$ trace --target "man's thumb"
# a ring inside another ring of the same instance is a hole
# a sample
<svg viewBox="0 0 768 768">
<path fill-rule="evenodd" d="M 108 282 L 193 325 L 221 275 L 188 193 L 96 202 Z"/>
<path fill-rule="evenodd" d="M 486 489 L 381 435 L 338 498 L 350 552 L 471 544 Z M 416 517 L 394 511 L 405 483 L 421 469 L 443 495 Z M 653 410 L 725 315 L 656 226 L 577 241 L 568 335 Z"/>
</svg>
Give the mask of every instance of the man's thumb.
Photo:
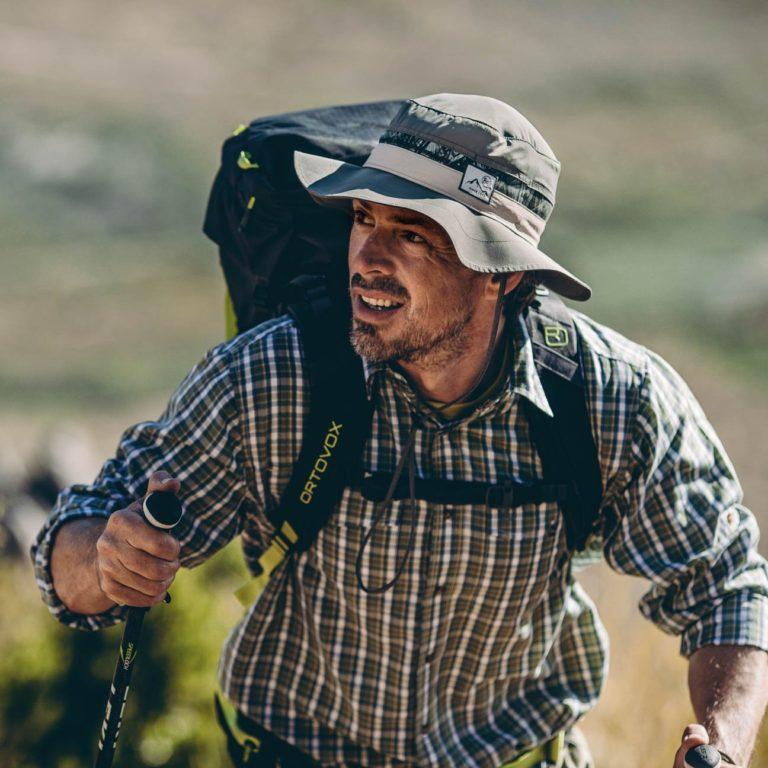
<svg viewBox="0 0 768 768">
<path fill-rule="evenodd" d="M 180 489 L 180 481 L 174 478 L 167 472 L 163 470 L 159 470 L 151 474 L 148 482 L 147 493 L 158 491 L 167 491 L 177 493 Z"/>
<path fill-rule="evenodd" d="M 689 749 L 693 748 L 700 745 L 709 743 L 709 736 L 704 726 L 698 723 L 694 723 L 688 725 L 684 730 L 681 741 L 681 745 L 678 749 L 675 759 L 674 768 L 684 768 L 685 760 L 685 755 Z"/>
<path fill-rule="evenodd" d="M 699 744 L 705 744 L 709 743 L 709 737 L 707 731 L 703 725 L 698 723 L 694 723 L 688 725 L 685 729 L 682 736 L 682 743 L 691 742 L 690 746 L 695 746 Z"/>
</svg>

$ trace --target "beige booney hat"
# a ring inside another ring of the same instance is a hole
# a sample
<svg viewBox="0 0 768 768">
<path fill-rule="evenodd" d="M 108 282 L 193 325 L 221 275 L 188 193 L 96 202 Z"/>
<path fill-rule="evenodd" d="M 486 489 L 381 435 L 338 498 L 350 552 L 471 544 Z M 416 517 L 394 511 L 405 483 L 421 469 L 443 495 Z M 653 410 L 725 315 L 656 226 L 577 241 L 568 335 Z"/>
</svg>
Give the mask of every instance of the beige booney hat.
<svg viewBox="0 0 768 768">
<path fill-rule="evenodd" d="M 505 272 L 539 270 L 546 285 L 563 296 L 584 302 L 592 295 L 589 287 L 537 248 L 538 242 L 554 205 L 560 163 L 537 129 L 519 112 L 502 101 L 485 96 L 443 93 L 408 100 L 400 109 L 362 166 L 296 151 L 293 159 L 299 180 L 320 205 L 349 208 L 352 198 L 415 210 L 437 221 L 450 236 L 462 264 L 478 272 Z"/>
</svg>

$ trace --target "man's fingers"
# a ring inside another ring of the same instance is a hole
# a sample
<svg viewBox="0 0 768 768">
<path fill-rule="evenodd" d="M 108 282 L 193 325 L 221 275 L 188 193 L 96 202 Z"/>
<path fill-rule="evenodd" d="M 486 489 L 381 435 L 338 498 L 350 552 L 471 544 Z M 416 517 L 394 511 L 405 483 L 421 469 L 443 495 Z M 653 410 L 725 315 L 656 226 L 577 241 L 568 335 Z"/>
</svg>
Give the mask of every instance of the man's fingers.
<svg viewBox="0 0 768 768">
<path fill-rule="evenodd" d="M 170 534 L 154 529 L 142 520 L 141 524 L 146 530 L 131 530 L 126 536 L 126 542 L 135 548 L 155 557 L 168 561 L 175 561 L 178 557 L 180 550 L 180 543 Z"/>
<path fill-rule="evenodd" d="M 166 471 L 160 470 L 153 473 L 150 477 L 147 488 L 147 493 L 158 491 L 167 491 L 177 493 L 180 489 L 180 481 L 174 478 Z"/>
<path fill-rule="evenodd" d="M 107 527 L 108 532 L 107 539 L 118 545 L 121 551 L 125 548 L 119 542 L 124 542 L 137 549 L 164 560 L 173 561 L 177 559 L 180 551 L 180 544 L 171 534 L 154 528 L 146 522 L 136 510 L 138 502 L 134 502 L 125 509 L 117 511 L 110 516 Z"/>
<path fill-rule="evenodd" d="M 133 590 L 151 598 L 162 599 L 167 591 L 173 579 L 173 575 L 160 580 L 155 580 L 127 568 L 120 559 L 106 561 L 102 567 L 104 574 L 118 584 Z"/>
<path fill-rule="evenodd" d="M 104 576 L 101 586 L 102 590 L 107 597 L 114 602 L 120 605 L 125 605 L 133 607 L 151 607 L 160 603 L 164 597 L 164 593 L 159 596 L 149 596 L 122 584 L 109 576 Z"/>
<path fill-rule="evenodd" d="M 676 754 L 674 764 L 674 768 L 684 768 L 685 764 L 684 761 L 686 752 L 690 749 L 699 745 L 709 743 L 709 739 L 708 734 L 704 726 L 698 723 L 691 723 L 684 730 L 681 739 L 681 745 Z"/>
<path fill-rule="evenodd" d="M 180 567 L 179 559 L 168 560 L 155 557 L 133 547 L 121 548 L 116 554 L 116 559 L 128 570 L 152 581 L 162 581 L 173 578 Z"/>
</svg>

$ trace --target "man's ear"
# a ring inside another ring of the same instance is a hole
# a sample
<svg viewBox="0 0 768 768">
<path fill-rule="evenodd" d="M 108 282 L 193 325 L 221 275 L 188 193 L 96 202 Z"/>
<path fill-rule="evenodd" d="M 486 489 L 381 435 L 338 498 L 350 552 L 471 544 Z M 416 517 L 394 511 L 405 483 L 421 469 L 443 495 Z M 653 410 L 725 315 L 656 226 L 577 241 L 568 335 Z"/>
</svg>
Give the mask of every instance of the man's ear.
<svg viewBox="0 0 768 768">
<path fill-rule="evenodd" d="M 517 287 L 521 281 L 525 273 L 521 271 L 517 272 L 508 273 L 504 293 L 506 295 Z M 499 284 L 501 276 L 497 274 L 491 276 L 486 285 L 486 295 L 490 298 L 495 298 L 498 296 Z"/>
</svg>

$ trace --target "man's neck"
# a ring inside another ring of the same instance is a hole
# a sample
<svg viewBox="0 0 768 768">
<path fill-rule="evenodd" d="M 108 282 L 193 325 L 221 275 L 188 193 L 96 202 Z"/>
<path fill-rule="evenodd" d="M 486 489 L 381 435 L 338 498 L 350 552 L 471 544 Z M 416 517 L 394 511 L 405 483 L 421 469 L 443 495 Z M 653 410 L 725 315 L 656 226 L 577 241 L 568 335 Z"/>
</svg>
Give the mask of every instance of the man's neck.
<svg viewBox="0 0 768 768">
<path fill-rule="evenodd" d="M 398 363 L 420 395 L 425 399 L 442 403 L 449 403 L 469 395 L 471 390 L 480 383 L 478 379 L 486 365 L 489 337 L 491 329 L 487 327 L 484 333 L 474 333 L 465 353 L 439 365 L 433 365 L 416 362 L 409 363 L 403 362 Z M 504 336 L 504 317 L 499 323 L 492 359 Z"/>
</svg>

